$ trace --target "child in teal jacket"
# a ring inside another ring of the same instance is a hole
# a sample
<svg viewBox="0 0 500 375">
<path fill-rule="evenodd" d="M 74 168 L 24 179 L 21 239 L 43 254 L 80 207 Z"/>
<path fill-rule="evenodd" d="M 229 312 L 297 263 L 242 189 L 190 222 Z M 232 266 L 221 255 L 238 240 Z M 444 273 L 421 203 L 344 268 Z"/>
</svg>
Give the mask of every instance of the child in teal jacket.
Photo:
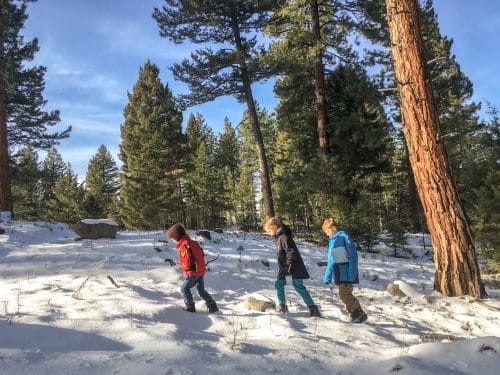
<svg viewBox="0 0 500 375">
<path fill-rule="evenodd" d="M 327 266 L 324 276 L 324 285 L 331 284 L 333 279 L 335 285 L 339 286 L 339 297 L 351 317 L 351 322 L 358 323 L 364 322 L 368 317 L 361 307 L 357 298 L 352 295 L 353 285 L 359 283 L 357 247 L 351 237 L 342 228 L 338 228 L 334 220 L 330 218 L 324 221 L 322 228 L 325 234 L 329 237 L 328 258 Z"/>
</svg>

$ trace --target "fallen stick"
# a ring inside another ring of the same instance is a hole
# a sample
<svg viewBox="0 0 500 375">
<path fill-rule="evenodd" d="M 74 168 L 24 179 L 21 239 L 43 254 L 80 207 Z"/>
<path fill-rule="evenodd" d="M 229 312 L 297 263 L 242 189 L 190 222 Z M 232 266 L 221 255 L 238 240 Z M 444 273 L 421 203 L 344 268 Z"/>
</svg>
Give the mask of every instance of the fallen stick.
<svg viewBox="0 0 500 375">
<path fill-rule="evenodd" d="M 107 277 L 113 285 L 117 288 L 119 288 L 120 287 L 111 276 L 108 275 Z"/>
</svg>

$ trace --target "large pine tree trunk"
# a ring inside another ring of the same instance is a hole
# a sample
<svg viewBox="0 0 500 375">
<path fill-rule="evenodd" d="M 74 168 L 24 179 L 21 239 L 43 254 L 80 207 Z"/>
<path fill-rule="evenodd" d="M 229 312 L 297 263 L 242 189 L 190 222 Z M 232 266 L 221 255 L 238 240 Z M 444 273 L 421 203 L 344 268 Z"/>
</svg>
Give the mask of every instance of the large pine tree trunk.
<svg viewBox="0 0 500 375">
<path fill-rule="evenodd" d="M 317 0 L 310 0 L 310 6 L 312 30 L 312 42 L 315 53 L 314 62 L 315 90 L 317 113 L 317 129 L 318 133 L 320 150 L 326 153 L 328 148 L 327 127 L 327 114 L 326 103 L 325 80 L 321 39 L 319 13 Z"/>
<path fill-rule="evenodd" d="M 9 164 L 8 145 L 7 130 L 6 85 L 4 51 L 4 42 L 2 37 L 0 34 L 0 211 L 8 211 L 13 212 L 13 206 L 11 190 L 10 173 Z"/>
<path fill-rule="evenodd" d="M 476 297 L 485 297 L 486 293 L 480 278 L 480 274 L 474 247 L 465 214 L 457 193 L 456 187 L 451 174 L 449 163 L 444 144 L 439 138 L 439 124 L 429 78 L 426 72 L 418 15 L 418 5 L 416 0 L 386 0 L 387 14 L 395 73 L 401 104 L 405 136 L 414 177 L 433 243 L 435 267 L 435 289 L 447 296 L 468 295 Z"/>
<path fill-rule="evenodd" d="M 256 149 L 259 162 L 259 168 L 261 183 L 261 190 L 263 198 L 264 214 L 266 220 L 274 216 L 274 209 L 268 164 L 256 107 L 251 87 L 251 82 L 246 61 L 243 56 L 239 62 L 243 89 L 246 102 L 249 113 L 250 120 L 256 144 Z M 233 7 L 232 18 L 232 26 L 234 34 L 236 48 L 241 57 L 246 54 L 242 43 L 241 38 L 237 15 Z"/>
</svg>

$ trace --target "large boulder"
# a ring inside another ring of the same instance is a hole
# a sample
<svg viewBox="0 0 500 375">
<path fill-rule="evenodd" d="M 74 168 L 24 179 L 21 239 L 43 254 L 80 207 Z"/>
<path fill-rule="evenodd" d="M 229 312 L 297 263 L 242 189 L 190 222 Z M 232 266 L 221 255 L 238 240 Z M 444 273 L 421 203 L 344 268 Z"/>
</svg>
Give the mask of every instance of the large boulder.
<svg viewBox="0 0 500 375">
<path fill-rule="evenodd" d="M 118 228 L 118 224 L 112 220 L 106 219 L 84 219 L 74 225 L 74 231 L 83 239 L 115 238 Z"/>
<path fill-rule="evenodd" d="M 264 312 L 268 309 L 276 307 L 274 303 L 268 300 L 260 299 L 258 299 L 252 296 L 248 296 L 245 300 L 245 307 L 249 310 L 259 311 Z"/>
</svg>

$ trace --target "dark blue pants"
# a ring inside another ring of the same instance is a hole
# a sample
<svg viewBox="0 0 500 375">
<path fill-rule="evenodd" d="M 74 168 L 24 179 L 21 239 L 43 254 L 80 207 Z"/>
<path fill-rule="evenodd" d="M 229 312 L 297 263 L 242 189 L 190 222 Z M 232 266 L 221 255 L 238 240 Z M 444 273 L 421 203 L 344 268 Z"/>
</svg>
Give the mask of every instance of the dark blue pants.
<svg viewBox="0 0 500 375">
<path fill-rule="evenodd" d="M 191 304 L 194 303 L 193 296 L 190 289 L 196 286 L 199 294 L 202 299 L 207 303 L 213 302 L 213 299 L 209 293 L 205 290 L 204 283 L 204 276 L 196 276 L 192 277 L 186 277 L 186 278 L 181 287 L 181 292 L 184 298 L 184 302 L 187 304 Z"/>
</svg>

